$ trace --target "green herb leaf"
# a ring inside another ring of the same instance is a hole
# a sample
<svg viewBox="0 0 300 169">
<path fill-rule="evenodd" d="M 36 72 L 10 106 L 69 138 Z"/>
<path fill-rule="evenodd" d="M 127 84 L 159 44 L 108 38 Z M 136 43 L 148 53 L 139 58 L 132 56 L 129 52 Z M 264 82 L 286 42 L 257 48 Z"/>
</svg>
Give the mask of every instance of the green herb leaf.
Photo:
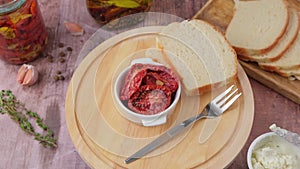
<svg viewBox="0 0 300 169">
<path fill-rule="evenodd" d="M 16 36 L 13 29 L 9 27 L 0 27 L 0 35 L 4 36 L 5 39 L 14 39 Z"/>
<path fill-rule="evenodd" d="M 140 4 L 133 0 L 110 0 L 106 2 L 112 5 L 114 5 L 118 7 L 127 8 L 136 8 L 141 6 Z"/>
<path fill-rule="evenodd" d="M 13 120 L 17 123 L 18 123 L 20 127 L 25 133 L 29 135 L 34 136 L 34 139 L 39 141 L 44 147 L 53 147 L 51 148 L 57 147 L 57 141 L 54 137 L 53 135 L 53 131 L 44 123 L 42 118 L 36 113 L 26 109 L 25 104 L 22 103 L 17 100 L 10 90 L 4 91 L 6 90 L 1 90 L 0 95 L 0 113 L 3 114 L 8 114 L 11 118 Z M 37 127 L 38 126 L 44 130 L 47 134 L 43 135 L 35 131 L 34 126 L 30 123 L 29 118 L 35 119 L 37 123 Z"/>
<path fill-rule="evenodd" d="M 22 14 L 18 12 L 15 12 L 9 15 L 9 16 L 11 20 L 12 23 L 15 24 L 19 22 L 21 20 L 26 19 L 32 16 L 32 14 Z"/>
</svg>

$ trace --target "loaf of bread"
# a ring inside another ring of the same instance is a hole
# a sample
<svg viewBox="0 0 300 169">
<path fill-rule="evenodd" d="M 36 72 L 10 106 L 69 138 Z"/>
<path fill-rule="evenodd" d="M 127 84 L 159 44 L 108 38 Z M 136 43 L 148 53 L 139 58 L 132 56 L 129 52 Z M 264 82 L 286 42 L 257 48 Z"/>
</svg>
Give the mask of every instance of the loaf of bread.
<svg viewBox="0 0 300 169">
<path fill-rule="evenodd" d="M 278 60 L 282 55 L 294 41 L 296 39 L 299 28 L 299 18 L 295 9 L 291 8 L 289 8 L 289 20 L 288 25 L 285 32 L 274 47 L 269 51 L 265 53 L 256 55 L 246 56 L 240 56 L 240 58 L 247 61 L 264 62 L 270 62 Z"/>
<path fill-rule="evenodd" d="M 300 17 L 296 10 L 292 6 L 288 6 L 286 0 L 255 0 L 251 1 L 238 1 L 235 5 L 235 12 L 233 17 L 227 28 L 225 36 L 233 46 L 238 54 L 240 59 L 247 61 L 257 62 L 259 66 L 265 70 L 278 73 L 279 75 L 293 79 L 300 79 L 300 59 L 299 55 L 300 51 Z"/>
<path fill-rule="evenodd" d="M 184 90 L 188 95 L 197 95 L 211 90 L 213 86 L 215 86 L 235 80 L 237 75 L 237 57 L 235 52 L 228 42 L 226 40 L 223 35 L 208 23 L 200 20 L 193 20 L 189 21 L 184 21 L 180 23 L 173 23 L 165 27 L 160 34 L 158 38 L 158 45 L 162 50 L 162 55 L 177 73 L 180 77 L 183 84 Z"/>
<path fill-rule="evenodd" d="M 235 5 L 235 10 L 234 15 L 226 31 L 225 35 L 228 40 L 235 49 L 238 54 L 244 56 L 250 56 L 264 53 L 272 49 L 272 48 L 278 41 L 284 33 L 288 24 L 289 16 L 287 5 L 284 0 L 255 0 L 253 1 L 237 1 Z"/>
</svg>

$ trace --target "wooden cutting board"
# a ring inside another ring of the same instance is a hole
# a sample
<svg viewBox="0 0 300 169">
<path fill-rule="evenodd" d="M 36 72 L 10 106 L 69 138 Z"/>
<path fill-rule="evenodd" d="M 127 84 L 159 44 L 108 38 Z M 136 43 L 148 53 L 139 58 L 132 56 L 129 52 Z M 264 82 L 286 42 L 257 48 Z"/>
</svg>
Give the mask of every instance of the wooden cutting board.
<svg viewBox="0 0 300 169">
<path fill-rule="evenodd" d="M 243 67 L 247 74 L 254 79 L 262 83 L 288 98 L 297 103 L 300 104 L 300 81 L 292 81 L 278 75 L 274 73 L 265 71 L 260 68 L 256 63 L 249 63 L 242 61 L 239 62 Z M 201 19 L 206 21 L 217 27 L 219 29 L 224 33 L 233 15 L 234 9 L 234 0 L 209 0 L 206 4 L 193 18 L 196 19 Z M 288 0 L 289 4 L 296 8 L 300 13 L 300 1 L 294 0 Z"/>
<path fill-rule="evenodd" d="M 183 93 L 175 112 L 168 120 L 166 124 L 154 127 L 144 127 L 133 123 L 125 119 L 121 114 L 113 100 L 113 92 L 112 88 L 116 75 L 129 64 L 132 59 L 143 56 L 144 50 L 155 46 L 155 38 L 161 27 L 146 27 L 119 34 L 99 45 L 91 52 L 90 52 L 79 66 L 74 74 L 69 90 L 66 101 L 66 106 L 67 122 L 74 126 L 68 126 L 74 144 L 77 148 L 88 147 L 79 150 L 80 155 L 90 164 L 92 168 L 96 168 L 103 163 L 110 164 L 115 168 L 149 169 L 154 168 L 158 169 L 171 168 L 177 169 L 186 168 L 222 168 L 229 164 L 239 152 L 245 143 L 250 133 L 251 128 L 254 115 L 254 106 L 251 87 L 243 69 L 239 65 L 237 86 L 243 93 L 242 97 L 223 115 L 217 119 L 208 119 L 197 122 L 190 130 L 159 149 L 151 153 L 144 158 L 128 165 L 124 164 L 124 159 L 177 123 L 181 122 L 185 118 L 190 116 L 197 111 L 201 111 L 211 98 L 221 92 L 217 90 L 213 92 L 193 98 L 187 96 Z M 192 103 L 198 102 L 200 97 L 200 103 L 193 106 Z M 89 155 L 96 157 L 88 158 Z"/>
<path fill-rule="evenodd" d="M 68 88 L 66 96 L 65 104 L 66 122 L 70 136 L 75 147 L 82 158 L 88 165 L 94 168 L 101 169 L 111 169 L 114 164 L 106 158 L 104 157 L 98 157 L 90 147 L 85 141 L 82 136 L 82 133 L 80 133 L 77 121 L 76 120 L 76 116 L 74 111 L 73 96 L 72 90 L 73 88 L 73 82 L 71 81 Z"/>
</svg>

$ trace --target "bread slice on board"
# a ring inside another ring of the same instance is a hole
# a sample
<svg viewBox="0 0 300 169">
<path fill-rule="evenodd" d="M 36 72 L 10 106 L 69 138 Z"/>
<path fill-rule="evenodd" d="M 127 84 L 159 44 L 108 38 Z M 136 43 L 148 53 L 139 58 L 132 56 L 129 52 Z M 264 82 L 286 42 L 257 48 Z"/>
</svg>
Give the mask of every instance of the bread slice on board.
<svg viewBox="0 0 300 169">
<path fill-rule="evenodd" d="M 252 1 L 237 1 L 235 4 L 235 10 L 234 15 L 230 23 L 227 28 L 225 35 L 228 40 L 235 49 L 239 55 L 248 56 L 262 54 L 270 50 L 278 41 L 284 33 L 288 23 L 289 17 L 287 3 L 283 0 L 256 0 Z"/>
<path fill-rule="evenodd" d="M 185 92 L 189 95 L 197 95 L 211 90 L 215 86 L 231 81 L 235 80 L 237 75 L 237 58 L 236 53 L 224 37 L 221 32 L 218 31 L 208 23 L 200 20 L 193 20 L 189 21 L 184 21 L 180 23 L 173 23 L 165 27 L 160 34 L 158 39 L 158 43 L 170 65 L 176 70 L 182 81 Z"/>
<path fill-rule="evenodd" d="M 265 53 L 256 55 L 248 56 L 240 56 L 240 57 L 242 60 L 259 62 L 270 62 L 278 60 L 282 55 L 294 41 L 296 39 L 299 28 L 299 16 L 297 13 L 296 9 L 292 8 L 289 8 L 289 21 L 285 32 L 274 47 L 269 51 Z"/>
<path fill-rule="evenodd" d="M 282 76 L 287 77 L 288 77 L 292 79 L 294 77 L 299 80 L 300 80 L 298 77 L 300 77 L 300 68 L 295 69 L 283 70 L 279 70 L 276 72 Z"/>
<path fill-rule="evenodd" d="M 298 31 L 298 34 L 296 39 L 293 44 L 289 47 L 287 51 L 283 54 L 279 60 L 273 62 L 259 63 L 259 67 L 260 66 L 265 69 L 271 71 L 275 71 L 293 69 L 300 68 L 300 31 Z"/>
</svg>

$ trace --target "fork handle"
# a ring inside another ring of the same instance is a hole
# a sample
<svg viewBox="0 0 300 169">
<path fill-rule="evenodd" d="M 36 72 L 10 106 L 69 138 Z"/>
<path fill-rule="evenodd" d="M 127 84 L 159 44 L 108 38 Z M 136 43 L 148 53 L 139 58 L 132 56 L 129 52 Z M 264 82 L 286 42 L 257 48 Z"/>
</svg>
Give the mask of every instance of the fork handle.
<svg viewBox="0 0 300 169">
<path fill-rule="evenodd" d="M 200 119 L 205 117 L 204 113 L 203 112 L 201 113 L 196 115 L 182 122 L 182 124 L 184 127 L 188 126 L 193 123 Z"/>
</svg>

